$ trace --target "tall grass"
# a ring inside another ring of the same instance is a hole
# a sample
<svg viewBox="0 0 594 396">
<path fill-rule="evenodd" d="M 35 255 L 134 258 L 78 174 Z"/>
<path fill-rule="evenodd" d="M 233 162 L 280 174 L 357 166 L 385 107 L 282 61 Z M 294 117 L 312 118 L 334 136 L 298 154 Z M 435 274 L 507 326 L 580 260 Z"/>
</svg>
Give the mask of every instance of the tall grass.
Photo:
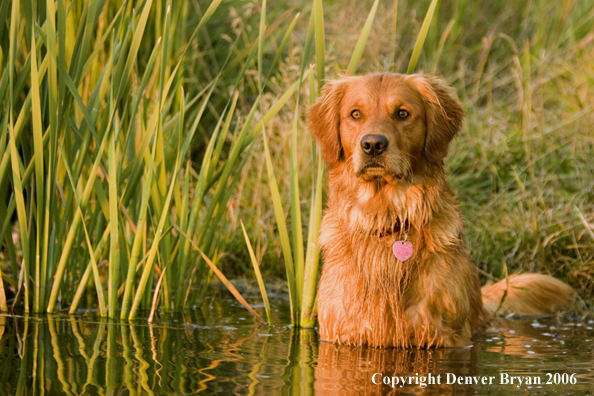
<svg viewBox="0 0 594 396">
<path fill-rule="evenodd" d="M 586 294 L 594 289 L 593 197 L 590 182 L 594 175 L 592 157 L 592 52 L 594 11 L 592 3 L 567 1 L 560 7 L 542 0 L 525 3 L 494 2 L 484 5 L 461 0 L 450 2 L 309 1 L 266 8 L 266 3 L 145 1 L 141 3 L 65 0 L 37 2 L 14 0 L 0 3 L 0 129 L 7 132 L 0 135 L 0 312 L 15 309 L 31 312 L 96 308 L 101 315 L 135 318 L 142 312 L 173 312 L 201 302 L 214 276 L 232 287 L 220 269 L 225 264 L 226 274 L 251 274 L 250 261 L 262 282 L 281 275 L 288 280 L 294 326 L 314 326 L 319 255 L 316 242 L 324 195 L 324 169 L 320 154 L 303 126 L 306 106 L 314 102 L 327 76 L 343 71 L 421 71 L 443 74 L 453 84 L 469 110 L 467 128 L 453 144 L 449 161 L 450 177 L 467 219 L 466 238 L 473 258 L 486 277 L 500 277 L 506 269 L 550 272 L 567 280 Z M 240 217 L 245 224 L 245 234 L 238 225 Z M 296 11 L 309 15 L 309 24 Z"/>
<path fill-rule="evenodd" d="M 413 72 L 431 72 L 442 76 L 453 85 L 467 110 L 467 121 L 460 136 L 452 144 L 447 163 L 448 177 L 459 200 L 465 217 L 465 237 L 469 250 L 485 281 L 503 277 L 505 272 L 536 271 L 551 274 L 568 282 L 587 298 L 594 289 L 594 240 L 591 236 L 594 222 L 594 201 L 590 180 L 594 178 L 592 134 L 593 123 L 592 100 L 594 87 L 592 83 L 594 8 L 592 3 L 567 1 L 560 5 L 538 0 L 530 3 L 496 2 L 481 5 L 462 0 L 451 2 L 438 2 Z M 277 122 L 268 129 L 268 144 L 289 235 L 299 220 L 307 227 L 313 205 L 309 199 L 315 191 L 317 163 L 311 156 L 311 140 L 303 133 L 305 117 L 294 118 L 297 97 L 292 107 L 280 113 Z M 434 1 L 380 3 L 358 69 L 358 73 L 391 71 L 407 72 L 417 43 L 413 38 L 421 36 L 427 11 Z M 350 1 L 341 2 L 324 1 L 325 73 L 330 76 L 344 69 L 348 64 L 374 1 Z M 266 164 L 263 160 L 252 168 L 247 184 L 255 186 L 242 194 L 250 198 L 242 201 L 244 213 L 258 213 L 261 233 L 251 237 L 264 276 L 285 276 L 284 267 L 276 265 L 285 251 L 279 240 L 269 238 L 278 232 L 273 202 L 267 191 L 267 177 L 259 179 L 257 169 Z M 300 184 L 299 199 L 295 200 L 292 185 L 295 167 L 290 157 L 295 146 Z M 298 64 L 307 51 L 302 38 L 287 63 Z M 301 220 L 288 210 L 294 202 L 301 202 Z M 299 113 L 303 114 L 308 94 L 306 86 L 299 101 Z M 297 143 L 289 148 L 294 122 L 298 127 Z M 301 37 L 315 30 L 311 24 L 302 26 Z M 287 79 L 296 78 L 300 71 L 287 72 Z M 316 91 L 319 81 L 314 79 L 312 92 Z M 309 235 L 305 229 L 303 240 Z"/>
<path fill-rule="evenodd" d="M 238 21 L 236 38 L 214 44 L 205 29 L 222 4 L 216 0 L 202 10 L 199 2 L 160 2 L 51 1 L 34 3 L 17 0 L 0 4 L 0 92 L 2 136 L 0 140 L 0 238 L 10 265 L 0 265 L 0 310 L 21 309 L 25 312 L 53 312 L 61 308 L 77 313 L 85 294 L 92 296 L 87 307 L 112 318 L 134 319 L 143 311 L 179 311 L 201 299 L 212 274 L 227 281 L 215 264 L 222 248 L 215 237 L 240 173 L 262 128 L 279 111 L 301 83 L 293 83 L 267 112 L 258 112 L 269 81 L 262 79 L 256 88 L 250 71 L 256 64 L 255 47 L 268 55 L 276 48 L 278 57 L 266 64 L 268 77 L 275 75 L 280 54 L 296 23 L 280 14 L 274 24 L 254 36 Z M 211 77 L 196 81 L 203 75 L 185 70 L 199 67 Z M 238 102 L 249 111 L 246 117 L 238 115 Z M 188 159 L 199 154 L 202 158 L 195 168 Z M 210 64 L 223 53 L 223 63 Z M 285 44 L 275 46 L 277 38 L 283 37 Z M 208 61 L 201 57 L 206 53 L 215 54 Z M 18 233 L 11 232 L 12 224 L 18 225 Z"/>
</svg>

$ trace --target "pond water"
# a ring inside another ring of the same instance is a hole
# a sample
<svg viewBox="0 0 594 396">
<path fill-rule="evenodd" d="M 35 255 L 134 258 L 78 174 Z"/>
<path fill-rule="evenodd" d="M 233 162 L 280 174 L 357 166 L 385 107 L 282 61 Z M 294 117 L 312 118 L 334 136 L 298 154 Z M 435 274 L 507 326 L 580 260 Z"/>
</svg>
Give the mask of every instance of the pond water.
<svg viewBox="0 0 594 396">
<path fill-rule="evenodd" d="M 210 300 L 205 308 L 190 311 L 177 318 L 160 319 L 149 325 L 145 320 L 132 323 L 102 320 L 91 313 L 75 316 L 0 316 L 0 395 L 163 394 L 203 394 L 256 395 L 317 394 L 321 395 L 394 394 L 464 395 L 469 394 L 510 395 L 590 395 L 594 393 L 594 320 L 546 319 L 500 320 L 496 329 L 476 338 L 472 347 L 461 349 L 413 350 L 355 348 L 320 343 L 314 331 L 293 331 L 289 325 L 287 301 L 281 297 L 273 297 L 275 327 L 260 326 L 231 296 L 224 294 Z M 382 384 L 384 376 L 389 385 Z"/>
</svg>

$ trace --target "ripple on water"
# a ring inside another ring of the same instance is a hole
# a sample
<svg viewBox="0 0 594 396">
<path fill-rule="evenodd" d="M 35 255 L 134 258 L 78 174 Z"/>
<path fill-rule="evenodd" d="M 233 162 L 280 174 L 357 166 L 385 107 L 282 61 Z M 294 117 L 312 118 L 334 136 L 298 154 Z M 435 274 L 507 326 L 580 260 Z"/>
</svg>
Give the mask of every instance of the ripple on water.
<svg viewBox="0 0 594 396">
<path fill-rule="evenodd" d="M 392 387 L 374 384 L 379 378 L 406 377 L 414 384 L 395 384 L 398 394 L 450 395 L 465 394 L 524 395 L 589 395 L 594 393 L 594 337 L 593 322 L 560 321 L 549 319 L 527 320 L 499 320 L 494 331 L 475 337 L 472 347 L 426 350 L 375 349 L 339 346 L 319 341 L 316 331 L 294 330 L 288 325 L 288 306 L 281 306 L 273 312 L 274 327 L 262 326 L 233 301 L 215 299 L 209 309 L 191 311 L 172 320 L 162 319 L 149 326 L 146 322 L 108 322 L 92 316 L 60 316 L 31 318 L 0 316 L 0 394 L 15 394 L 19 388 L 31 393 L 43 388 L 47 394 L 93 394 L 126 393 L 133 388 L 137 393 L 174 394 L 260 394 L 315 393 L 320 395 L 351 394 L 389 394 Z M 504 375 L 524 378 L 522 385 L 501 383 Z M 429 376 L 441 378 L 441 384 L 419 385 Z M 482 385 L 481 378 L 496 378 L 491 385 Z M 563 384 L 574 373 L 577 384 Z M 455 376 L 461 383 L 447 384 Z"/>
</svg>

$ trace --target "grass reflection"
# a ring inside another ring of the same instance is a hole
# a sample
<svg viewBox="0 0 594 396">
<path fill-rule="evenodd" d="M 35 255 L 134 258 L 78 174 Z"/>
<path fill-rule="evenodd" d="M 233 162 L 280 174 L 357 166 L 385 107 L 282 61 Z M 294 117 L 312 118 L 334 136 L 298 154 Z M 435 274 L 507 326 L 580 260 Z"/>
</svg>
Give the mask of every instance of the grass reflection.
<svg viewBox="0 0 594 396">
<path fill-rule="evenodd" d="M 472 348 L 425 350 L 376 349 L 341 346 L 320 342 L 315 330 L 296 329 L 286 326 L 262 327 L 237 306 L 222 306 L 215 303 L 211 309 L 191 311 L 186 317 L 150 324 L 143 322 L 117 322 L 92 316 L 0 316 L 0 395 L 127 395 L 228 394 L 241 395 L 281 394 L 285 395 L 414 394 L 464 394 L 485 393 L 486 388 L 476 384 L 445 384 L 446 373 L 453 373 L 457 376 L 497 376 L 502 372 L 519 375 L 538 374 L 545 380 L 545 372 L 575 372 L 578 383 L 571 389 L 579 394 L 591 394 L 594 375 L 592 369 L 594 347 L 590 342 L 594 336 L 594 321 L 573 322 L 545 321 L 502 321 L 497 331 L 477 339 Z M 402 388 L 376 384 L 372 378 L 378 372 L 383 377 L 441 375 L 441 385 L 423 387 L 408 384 Z M 501 391 L 509 390 L 509 386 L 495 385 Z"/>
<path fill-rule="evenodd" d="M 314 363 L 318 358 L 318 352 L 319 342 L 316 331 L 312 329 L 302 329 L 292 335 L 293 340 L 291 341 L 293 367 L 290 382 L 292 384 L 291 395 L 309 395 L 313 394 L 313 385 L 315 377 L 314 367 Z"/>
<path fill-rule="evenodd" d="M 128 326 L 121 326 L 122 339 L 123 357 L 125 361 L 124 370 L 124 379 L 125 385 L 128 389 L 131 396 L 136 396 L 137 393 L 134 387 L 134 362 L 131 356 L 131 350 L 129 341 L 130 337 L 130 332 Z"/>
<path fill-rule="evenodd" d="M 151 365 L 144 359 L 143 354 L 143 344 L 139 336 L 135 325 L 131 324 L 130 329 L 135 350 L 135 359 L 140 363 L 138 374 L 139 372 L 139 382 L 143 389 L 144 390 L 151 395 L 154 395 L 153 391 L 149 388 L 148 383 L 149 377 L 146 371 L 151 368 Z"/>
<path fill-rule="evenodd" d="M 362 348 L 331 344 L 322 342 L 319 346 L 318 364 L 315 371 L 315 395 L 345 395 L 374 394 L 384 391 L 391 394 L 419 394 L 427 392 L 421 387 L 407 385 L 401 389 L 399 384 L 394 390 L 386 386 L 376 384 L 384 377 L 403 376 L 422 377 L 428 374 L 439 375 L 440 371 L 436 363 L 441 362 L 461 362 L 456 371 L 458 375 L 478 375 L 478 353 L 476 348 L 454 348 L 427 350 L 416 350 Z M 452 385 L 443 384 L 439 388 L 440 395 L 454 394 L 455 390 Z M 376 383 L 372 380 L 375 373 L 382 373 L 375 377 Z"/>
<path fill-rule="evenodd" d="M 74 395 L 70 390 L 69 382 L 65 376 L 66 369 L 60 351 L 60 345 L 62 341 L 58 336 L 55 319 L 53 315 L 47 315 L 47 321 L 50 334 L 51 343 L 53 354 L 54 359 L 57 365 L 57 376 L 62 388 L 61 390 L 63 394 Z M 36 345 L 37 345 L 38 339 L 37 335 L 33 338 Z M 35 322 L 36 332 L 39 326 L 39 322 Z M 33 373 L 37 372 L 34 368 Z"/>
</svg>

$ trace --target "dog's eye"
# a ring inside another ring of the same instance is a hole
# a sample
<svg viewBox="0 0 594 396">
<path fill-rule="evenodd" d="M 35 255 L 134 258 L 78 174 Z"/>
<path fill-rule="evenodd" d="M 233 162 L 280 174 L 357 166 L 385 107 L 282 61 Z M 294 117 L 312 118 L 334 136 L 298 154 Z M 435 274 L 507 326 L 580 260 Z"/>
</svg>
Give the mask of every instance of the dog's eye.
<svg viewBox="0 0 594 396">
<path fill-rule="evenodd" d="M 402 120 L 408 118 L 410 115 L 411 114 L 407 111 L 402 109 L 397 112 L 397 117 Z"/>
<path fill-rule="evenodd" d="M 361 118 L 361 114 L 360 111 L 356 110 L 353 110 L 350 115 L 351 115 L 352 118 L 356 120 Z"/>
</svg>

